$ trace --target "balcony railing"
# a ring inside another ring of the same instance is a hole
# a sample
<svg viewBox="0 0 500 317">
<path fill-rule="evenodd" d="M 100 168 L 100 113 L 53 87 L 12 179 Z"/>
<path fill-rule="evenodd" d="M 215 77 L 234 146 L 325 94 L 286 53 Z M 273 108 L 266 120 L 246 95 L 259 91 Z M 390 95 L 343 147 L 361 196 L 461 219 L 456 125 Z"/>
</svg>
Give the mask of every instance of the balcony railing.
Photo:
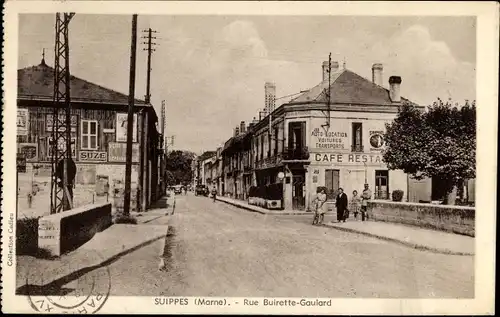
<svg viewBox="0 0 500 317">
<path fill-rule="evenodd" d="M 352 145 L 351 148 L 351 152 L 364 152 L 364 148 L 363 145 Z"/>
<path fill-rule="evenodd" d="M 309 159 L 309 152 L 307 147 L 302 147 L 304 148 L 285 148 L 283 154 L 283 159 L 286 160 L 305 160 Z"/>
</svg>

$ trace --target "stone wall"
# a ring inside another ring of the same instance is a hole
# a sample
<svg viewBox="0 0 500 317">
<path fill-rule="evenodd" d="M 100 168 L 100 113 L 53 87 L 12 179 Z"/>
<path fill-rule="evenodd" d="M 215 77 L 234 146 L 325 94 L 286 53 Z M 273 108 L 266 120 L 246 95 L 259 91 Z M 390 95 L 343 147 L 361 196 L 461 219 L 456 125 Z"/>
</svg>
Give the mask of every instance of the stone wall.
<svg viewBox="0 0 500 317">
<path fill-rule="evenodd" d="M 368 212 L 370 220 L 391 222 L 450 232 L 466 235 L 475 237 L 475 208 L 471 207 L 454 206 L 427 204 L 399 202 L 381 201 L 372 201 L 368 203 Z"/>
<path fill-rule="evenodd" d="M 111 203 L 104 203 L 102 204 L 96 204 L 88 205 L 59 213 L 39 218 L 38 223 L 38 248 L 47 250 L 51 255 L 58 256 L 66 252 L 71 251 L 79 247 L 88 241 L 97 233 L 106 229 L 112 224 L 111 207 Z"/>
</svg>

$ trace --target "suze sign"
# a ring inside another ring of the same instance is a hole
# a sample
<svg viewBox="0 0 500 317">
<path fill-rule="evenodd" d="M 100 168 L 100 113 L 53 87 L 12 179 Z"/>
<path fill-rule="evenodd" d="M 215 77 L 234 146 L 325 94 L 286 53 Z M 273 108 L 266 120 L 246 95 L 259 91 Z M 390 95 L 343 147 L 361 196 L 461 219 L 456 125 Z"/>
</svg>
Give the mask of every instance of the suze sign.
<svg viewBox="0 0 500 317">
<path fill-rule="evenodd" d="M 106 162 L 107 160 L 107 152 L 84 151 L 83 151 L 79 151 L 79 161 L 94 162 Z"/>
</svg>

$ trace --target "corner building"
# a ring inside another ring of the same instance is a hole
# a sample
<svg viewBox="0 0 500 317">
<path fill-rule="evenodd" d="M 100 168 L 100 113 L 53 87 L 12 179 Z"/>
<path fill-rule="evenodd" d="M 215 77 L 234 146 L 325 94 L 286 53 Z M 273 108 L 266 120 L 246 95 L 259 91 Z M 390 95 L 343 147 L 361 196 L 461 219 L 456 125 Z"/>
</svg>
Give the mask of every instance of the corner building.
<svg viewBox="0 0 500 317">
<path fill-rule="evenodd" d="M 382 78 L 383 67 L 380 63 L 372 66 L 372 82 L 347 69 L 338 69 L 338 63 L 333 62 L 330 78 L 327 71 L 328 63 L 323 65 L 323 78 L 319 84 L 279 107 L 254 126 L 252 140 L 253 156 L 255 163 L 254 176 L 254 185 L 284 181 L 284 195 L 283 204 L 285 209 L 304 210 L 313 210 L 312 202 L 319 186 L 325 186 L 328 190 L 329 201 L 333 200 L 337 191 L 341 186 L 350 198 L 354 189 L 361 193 L 367 182 L 373 193 L 373 199 L 390 199 L 392 191 L 399 189 L 404 191 L 404 201 L 410 191 L 410 197 L 418 195 L 412 194 L 411 181 L 404 171 L 388 169 L 382 158 L 384 143 L 385 124 L 393 122 L 403 101 L 419 108 L 423 108 L 400 96 L 401 77 L 390 76 L 387 89 L 383 85 Z M 286 174 L 283 180 L 278 180 L 277 175 L 281 171 Z"/>
</svg>

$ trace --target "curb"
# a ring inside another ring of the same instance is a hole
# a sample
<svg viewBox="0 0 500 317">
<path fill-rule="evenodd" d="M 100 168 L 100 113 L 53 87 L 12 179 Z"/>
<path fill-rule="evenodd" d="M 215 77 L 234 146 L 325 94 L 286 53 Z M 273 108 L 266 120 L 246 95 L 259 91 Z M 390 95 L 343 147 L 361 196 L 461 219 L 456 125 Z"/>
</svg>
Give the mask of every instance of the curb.
<svg viewBox="0 0 500 317">
<path fill-rule="evenodd" d="M 262 211 L 256 210 L 249 206 L 243 205 L 238 204 L 233 202 L 222 200 L 218 198 L 215 199 L 218 201 L 223 202 L 240 208 L 245 209 L 249 211 L 267 215 L 278 215 L 276 216 L 285 215 L 313 215 L 313 212 L 286 212 Z"/>
<path fill-rule="evenodd" d="M 78 275 L 82 273 L 85 274 L 85 273 L 110 264 L 119 258 L 127 254 L 135 251 L 147 245 L 162 239 L 166 239 L 170 227 L 168 225 L 165 233 L 142 242 L 139 244 L 127 249 L 123 250 L 120 252 L 100 261 L 75 269 L 76 270 L 67 271 L 60 275 L 57 275 L 53 278 L 46 282 L 42 285 L 35 285 L 42 287 L 51 287 L 55 285 L 63 285 L 69 282 L 65 280 L 72 278 L 70 276 Z M 17 288 L 20 289 L 27 286 L 27 283 Z"/>
<path fill-rule="evenodd" d="M 360 234 L 374 238 L 387 241 L 392 242 L 406 246 L 412 248 L 419 250 L 425 251 L 429 251 L 434 253 L 450 255 L 467 256 L 474 256 L 474 253 L 466 252 L 460 252 L 452 251 L 448 249 L 443 249 L 435 248 L 415 243 L 408 242 L 388 237 L 370 233 L 354 229 L 349 228 L 345 228 L 334 226 L 330 226 L 326 224 L 322 224 L 322 228 L 323 227 L 334 229 L 341 231 Z"/>
</svg>

